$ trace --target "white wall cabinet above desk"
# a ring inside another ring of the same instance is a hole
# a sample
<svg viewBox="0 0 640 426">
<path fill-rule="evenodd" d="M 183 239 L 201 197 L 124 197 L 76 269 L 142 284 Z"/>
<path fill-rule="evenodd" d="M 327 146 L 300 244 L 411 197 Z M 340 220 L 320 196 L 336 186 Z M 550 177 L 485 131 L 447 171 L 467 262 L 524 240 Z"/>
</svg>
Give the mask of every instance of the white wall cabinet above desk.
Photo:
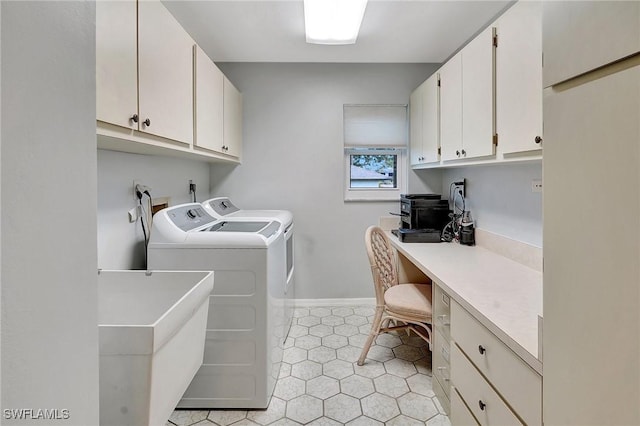
<svg viewBox="0 0 640 426">
<path fill-rule="evenodd" d="M 439 151 L 439 105 L 438 74 L 433 74 L 411 94 L 410 101 L 410 139 L 411 165 L 438 162 L 440 158 Z"/>
<path fill-rule="evenodd" d="M 520 2 L 515 4 L 439 69 L 440 137 L 441 161 L 432 163 L 412 163 L 413 169 L 428 168 L 461 167 L 472 165 L 540 161 L 542 157 L 542 77 L 541 3 L 537 2 Z"/>
<path fill-rule="evenodd" d="M 494 102 L 495 50 L 493 43 L 494 29 L 489 27 L 473 40 L 440 69 L 441 134 L 442 161 L 446 161 L 490 156 L 494 154 L 495 114 Z"/>
</svg>

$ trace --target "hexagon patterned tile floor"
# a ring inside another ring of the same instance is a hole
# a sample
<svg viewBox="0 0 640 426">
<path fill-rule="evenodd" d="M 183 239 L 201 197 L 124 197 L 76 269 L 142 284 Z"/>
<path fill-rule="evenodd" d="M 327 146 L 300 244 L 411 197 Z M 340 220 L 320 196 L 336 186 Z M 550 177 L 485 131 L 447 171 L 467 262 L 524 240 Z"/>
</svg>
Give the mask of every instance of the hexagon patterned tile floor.
<svg viewBox="0 0 640 426">
<path fill-rule="evenodd" d="M 175 410 L 165 426 L 294 425 L 361 425 L 365 426 L 384 425 L 409 425 L 450 426 L 449 420 L 432 390 L 431 353 L 422 339 L 402 333 L 381 334 L 371 348 L 364 366 L 357 366 L 357 360 L 369 332 L 374 310 L 370 306 L 299 308 L 295 310 L 293 324 L 285 345 L 282 367 L 270 405 L 266 410 Z"/>
</svg>

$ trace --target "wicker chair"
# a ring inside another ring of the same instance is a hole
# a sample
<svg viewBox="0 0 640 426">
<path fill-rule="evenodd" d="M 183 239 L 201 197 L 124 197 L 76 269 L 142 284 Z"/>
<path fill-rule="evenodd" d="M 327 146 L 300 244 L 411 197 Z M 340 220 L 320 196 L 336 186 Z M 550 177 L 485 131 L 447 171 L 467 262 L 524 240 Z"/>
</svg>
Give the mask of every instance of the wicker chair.
<svg viewBox="0 0 640 426">
<path fill-rule="evenodd" d="M 380 227 L 372 226 L 366 230 L 365 241 L 373 277 L 376 299 L 376 311 L 371 330 L 358 361 L 358 365 L 363 365 L 370 347 L 379 333 L 405 329 L 414 332 L 428 343 L 431 350 L 432 292 L 430 284 L 399 284 L 395 253 L 388 238 Z M 392 321 L 394 326 L 389 326 Z"/>
</svg>

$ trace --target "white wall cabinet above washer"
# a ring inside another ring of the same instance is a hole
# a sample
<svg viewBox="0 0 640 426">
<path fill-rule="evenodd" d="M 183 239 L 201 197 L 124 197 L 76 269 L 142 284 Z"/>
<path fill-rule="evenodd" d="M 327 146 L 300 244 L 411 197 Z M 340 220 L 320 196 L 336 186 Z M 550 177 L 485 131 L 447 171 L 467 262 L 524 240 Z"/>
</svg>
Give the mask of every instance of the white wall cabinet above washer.
<svg viewBox="0 0 640 426">
<path fill-rule="evenodd" d="M 224 76 L 224 143 L 223 152 L 228 155 L 240 158 L 242 149 L 242 119 L 243 115 L 242 102 L 242 95 L 228 79 Z"/>
<path fill-rule="evenodd" d="M 231 99 L 224 102 L 225 85 L 223 75 L 200 49 L 200 60 L 194 57 L 195 42 L 159 0 L 99 1 L 96 7 L 96 55 L 98 148 L 143 154 L 168 155 L 211 161 L 238 162 L 241 151 L 242 106 L 239 92 L 228 89 Z M 206 118 L 198 121 L 193 108 L 199 108 Z M 227 133 L 223 129 L 224 120 L 232 126 Z M 194 83 L 198 75 L 202 75 L 200 87 Z M 199 131 L 200 139 L 194 140 Z M 231 141 L 224 140 L 226 135 Z"/>
<path fill-rule="evenodd" d="M 194 147 L 222 153 L 225 145 L 224 140 L 224 75 L 199 46 L 194 46 L 194 78 L 195 88 L 194 92 L 195 100 L 195 132 Z"/>
<path fill-rule="evenodd" d="M 138 100 L 137 91 L 138 87 L 137 64 L 137 3 L 133 1 L 120 1 L 116 2 L 98 1 L 96 5 L 96 74 L 97 120 L 132 129 L 138 130 L 138 123 L 133 120 L 133 116 L 138 114 Z"/>
<path fill-rule="evenodd" d="M 139 1 L 138 6 L 138 28 L 139 118 L 139 130 L 154 135 L 189 144 L 193 142 L 193 93 L 192 48 L 195 43 L 165 7 L 158 1 Z"/>
<path fill-rule="evenodd" d="M 159 1 L 98 2 L 96 12 L 97 120 L 191 145 L 193 139 L 192 59 L 191 52 L 194 42 L 163 5 Z"/>
</svg>

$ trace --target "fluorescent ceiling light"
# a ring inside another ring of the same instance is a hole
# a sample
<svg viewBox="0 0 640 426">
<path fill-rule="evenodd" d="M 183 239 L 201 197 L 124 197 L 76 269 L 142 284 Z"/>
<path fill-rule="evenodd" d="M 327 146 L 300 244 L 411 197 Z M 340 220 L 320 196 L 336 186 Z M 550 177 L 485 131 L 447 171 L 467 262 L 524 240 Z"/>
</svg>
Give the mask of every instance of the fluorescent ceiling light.
<svg viewBox="0 0 640 426">
<path fill-rule="evenodd" d="M 368 0 L 304 0 L 304 8 L 306 39 L 306 43 L 335 45 L 346 44 L 355 44 Z"/>
</svg>

